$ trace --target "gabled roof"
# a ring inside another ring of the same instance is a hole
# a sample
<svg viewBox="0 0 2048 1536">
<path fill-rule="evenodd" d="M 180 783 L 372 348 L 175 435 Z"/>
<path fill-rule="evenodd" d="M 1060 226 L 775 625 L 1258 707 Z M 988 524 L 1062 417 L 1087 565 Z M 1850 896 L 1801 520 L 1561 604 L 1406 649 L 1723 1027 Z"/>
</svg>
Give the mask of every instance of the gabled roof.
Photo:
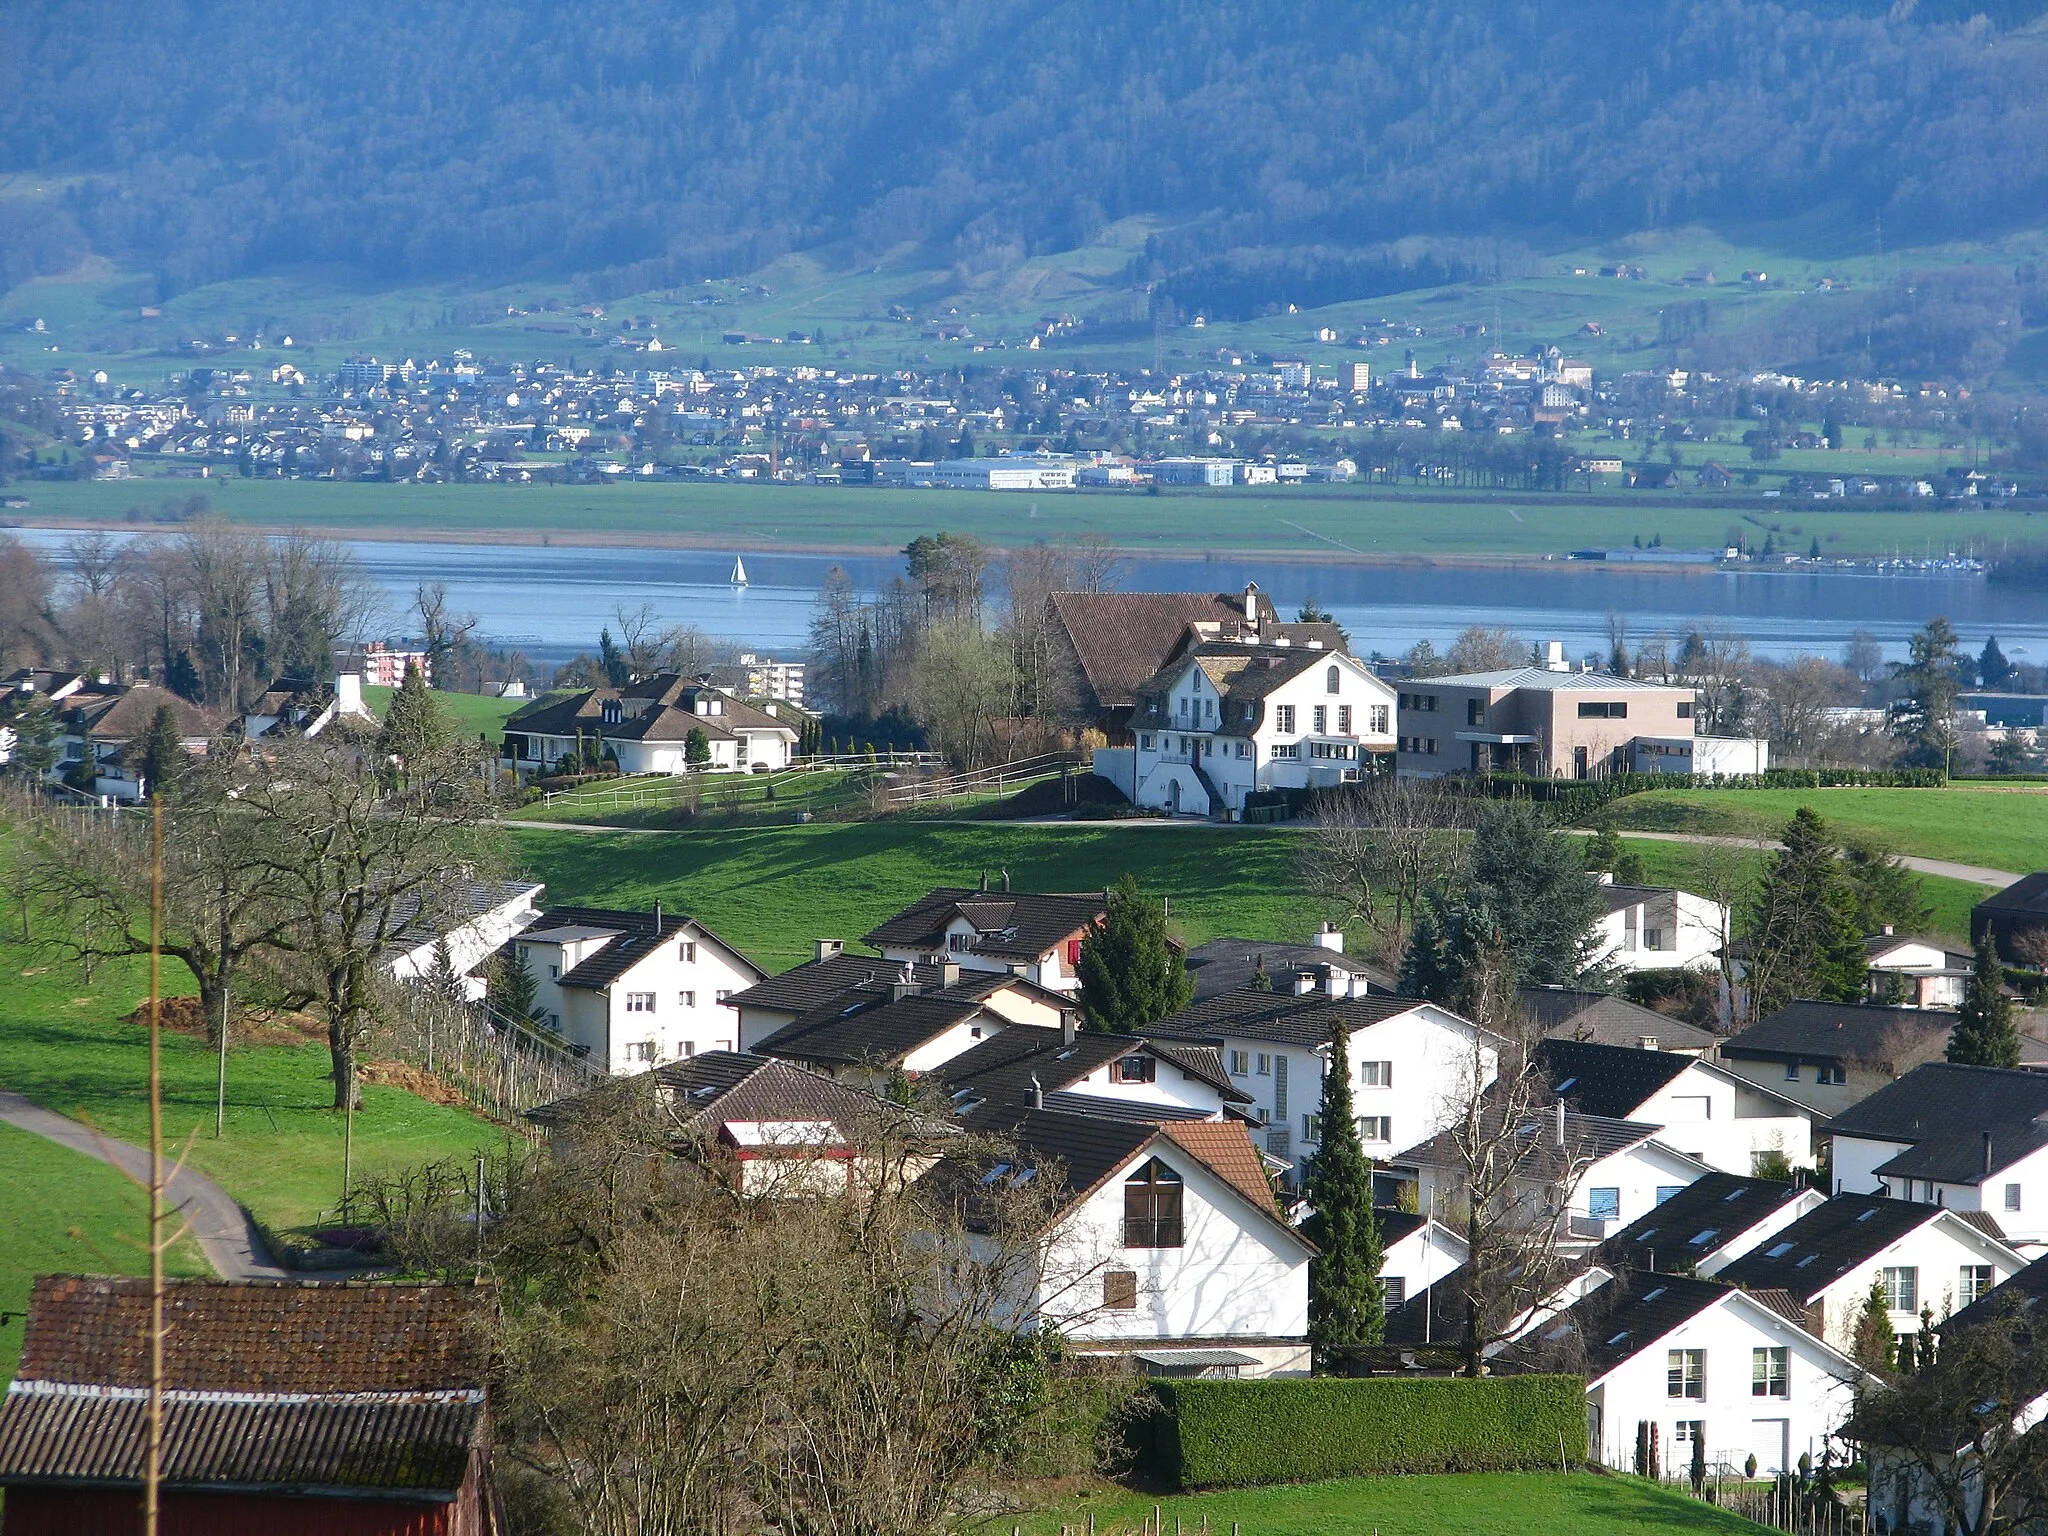
<svg viewBox="0 0 2048 1536">
<path fill-rule="evenodd" d="M 834 1001 L 800 1016 L 755 1045 L 760 1054 L 830 1065 L 892 1066 L 920 1046 L 984 1013 L 982 1003 L 937 992 L 911 994 L 900 998 L 857 991 L 846 1002 Z M 992 1028 L 1010 1027 L 991 1016 Z"/>
<path fill-rule="evenodd" d="M 1545 1353 L 1568 1353 L 1577 1369 L 1582 1369 L 1589 1386 L 1684 1324 L 1738 1293 L 1733 1286 L 1712 1280 L 1673 1275 L 1623 1272 L 1535 1327 L 1505 1352 L 1511 1360 L 1537 1362 Z"/>
<path fill-rule="evenodd" d="M 1186 952 L 1185 963 L 1194 984 L 1194 1000 L 1199 1003 L 1224 993 L 1249 988 L 1256 972 L 1262 967 L 1276 990 L 1292 993 L 1292 978 L 1298 974 L 1316 975 L 1324 965 L 1366 980 L 1374 990 L 1392 994 L 1397 990 L 1397 978 L 1382 967 L 1330 949 L 1312 945 L 1280 943 L 1226 937 L 1211 940 Z"/>
<path fill-rule="evenodd" d="M 656 951 L 665 942 L 691 937 L 718 945 L 741 966 L 758 976 L 766 975 L 759 966 L 696 919 L 682 914 L 644 912 L 576 906 L 552 906 L 521 938 L 543 942 L 550 933 L 564 928 L 615 931 L 620 935 L 558 979 L 561 986 L 594 989 L 609 986 Z"/>
<path fill-rule="evenodd" d="M 1224 642 L 1202 642 L 1171 659 L 1135 690 L 1134 727 L 1174 729 L 1176 716 L 1166 708 L 1167 696 L 1190 666 L 1200 669 L 1219 698 L 1217 719 L 1202 725 L 1204 731 L 1227 736 L 1251 736 L 1263 719 L 1258 704 L 1276 690 L 1317 667 L 1343 660 L 1370 678 L 1374 676 L 1352 657 L 1326 650 Z"/>
<path fill-rule="evenodd" d="M 1547 1038 L 1537 1044 L 1534 1064 L 1549 1077 L 1553 1090 L 1573 1111 L 1625 1120 L 1654 1095 L 1698 1064 L 1695 1058 L 1656 1050 Z"/>
<path fill-rule="evenodd" d="M 1917 1064 L 1942 1049 L 1959 1016 L 1951 1011 L 1802 1000 L 1791 1003 L 1760 1022 L 1720 1043 L 1722 1057 L 1780 1060 L 1863 1062 L 1885 1065 L 1895 1070 Z"/>
<path fill-rule="evenodd" d="M 571 693 L 549 693 L 512 713 L 501 728 L 511 733 L 564 737 L 583 735 L 615 740 L 683 741 L 694 728 L 713 738 L 732 738 L 741 732 L 799 734 L 790 724 L 707 683 L 675 673 L 660 673 L 635 681 L 622 689 L 606 687 Z M 695 713 L 698 696 L 715 697 L 722 711 L 717 715 Z M 618 705 L 619 719 L 605 720 L 606 705 Z"/>
<path fill-rule="evenodd" d="M 2017 1272 L 1970 1305 L 1958 1311 L 1940 1325 L 1944 1332 L 1968 1327 L 1988 1319 L 1998 1311 L 2016 1301 L 2028 1311 L 2036 1311 L 2048 1297 L 2048 1255 L 2044 1255 Z"/>
<path fill-rule="evenodd" d="M 977 954 L 1000 959 L 1034 960 L 1097 923 L 1107 910 L 1103 894 L 993 892 L 959 888 L 938 888 L 865 935 L 863 941 L 874 947 L 943 949 L 946 928 L 963 917 L 977 932 L 971 948 Z"/>
<path fill-rule="evenodd" d="M 1638 906 L 1660 896 L 1683 894 L 1674 887 L 1661 887 L 1625 884 L 1606 881 L 1596 882 L 1596 889 L 1604 905 L 1606 912 L 1610 914 Z"/>
<path fill-rule="evenodd" d="M 2048 918 L 2048 872 L 2034 872 L 1988 896 L 1975 905 L 1972 911 L 2008 917 Z"/>
<path fill-rule="evenodd" d="M 166 1297 L 164 1475 L 168 1487 L 447 1500 L 460 1489 L 483 1428 L 485 1363 L 476 1325 L 494 1302 L 490 1290 L 470 1286 L 173 1281 Z M 38 1277 L 32 1291 L 21 1367 L 0 1408 L 0 1485 L 131 1487 L 143 1475 L 150 1302 L 146 1281 L 57 1275 Z"/>
<path fill-rule="evenodd" d="M 393 902 L 387 950 L 409 951 L 442 938 L 446 932 L 509 906 L 528 904 L 546 887 L 538 882 L 462 880 L 431 894 L 413 890 L 402 894 Z"/>
<path fill-rule="evenodd" d="M 1013 1025 L 935 1068 L 932 1074 L 951 1091 L 981 1105 L 1026 1107 L 1031 1103 L 1034 1077 L 1040 1090 L 1048 1094 L 1067 1089 L 1109 1063 L 1136 1053 L 1148 1054 L 1214 1088 L 1226 1102 L 1248 1103 L 1251 1098 L 1232 1083 L 1215 1048 L 1100 1032 L 1078 1032 L 1070 1041 L 1057 1029 Z"/>
<path fill-rule="evenodd" d="M 1718 1038 L 1709 1031 L 1608 994 L 1559 988 L 1523 986 L 1519 991 L 1520 1006 L 1546 1036 L 1637 1048 L 1643 1037 L 1655 1037 L 1661 1050 L 1691 1052 L 1709 1050 Z"/>
<path fill-rule="evenodd" d="M 1614 1118 L 1582 1114 L 1567 1109 L 1563 1115 L 1563 1144 L 1576 1155 L 1597 1161 L 1654 1140 L 1662 1130 L 1660 1126 Z M 1458 1161 L 1447 1130 L 1390 1158 L 1393 1165 L 1451 1167 Z M 1527 1116 L 1517 1131 L 1525 1146 L 1524 1156 L 1531 1159 L 1557 1145 L 1555 1109 L 1544 1109 Z M 1705 1163 L 1665 1146 L 1661 1149 L 1674 1160 L 1706 1170 Z M 1498 1110 L 1486 1110 L 1489 1123 L 1499 1124 Z"/>
<path fill-rule="evenodd" d="M 1908 1144 L 1907 1149 L 1876 1169 L 1880 1175 L 1975 1186 L 1986 1176 L 1987 1146 L 1990 1172 L 1996 1173 L 2048 1145 L 2048 1074 L 1932 1062 L 1920 1066 L 1842 1112 L 1822 1128 L 1826 1133 Z"/>
<path fill-rule="evenodd" d="M 1095 710 L 1111 710 L 1133 705 L 1137 689 L 1172 656 L 1193 624 L 1212 626 L 1215 637 L 1231 639 L 1247 631 L 1244 593 L 1098 593 L 1056 592 L 1047 599 L 1052 618 L 1074 653 Z M 1267 639 L 1284 637 L 1300 647 L 1319 640 L 1326 651 L 1344 649 L 1343 631 L 1333 624 L 1280 623 L 1269 596 L 1254 593 L 1258 635 Z"/>
<path fill-rule="evenodd" d="M 1799 1199 L 1802 1191 L 1793 1184 L 1713 1171 L 1662 1202 L 1603 1243 L 1599 1251 L 1603 1264 L 1645 1271 L 1669 1271 L 1703 1262 Z"/>
<path fill-rule="evenodd" d="M 728 1006 L 799 1015 L 836 1003 L 850 1003 L 856 991 L 885 996 L 903 977 L 906 962 L 877 956 L 841 953 L 827 959 L 809 961 L 731 995 L 725 1001 Z M 960 967 L 954 984 L 941 988 L 942 966 L 936 963 L 910 962 L 910 981 L 922 991 L 939 992 L 950 998 L 982 1001 L 1011 989 L 1051 1005 L 1073 1007 L 1071 999 L 1024 977 L 998 971 Z"/>
<path fill-rule="evenodd" d="M 1878 964 L 1889 952 L 1909 946 L 1930 947 L 1942 956 L 1940 969 L 1961 974 L 1969 974 L 1974 968 L 1974 956 L 1970 952 L 1951 948 L 1938 939 L 1918 936 L 1883 933 L 1866 936 L 1864 943 L 1866 955 L 1872 964 Z"/>
<path fill-rule="evenodd" d="M 1845 1274 L 1862 1266 L 1903 1237 L 1936 1220 L 1956 1215 L 1942 1207 L 1867 1195 L 1839 1194 L 1778 1232 L 1769 1243 L 1747 1253 L 1720 1271 L 1718 1279 L 1748 1288 L 1783 1288 L 1803 1305 L 1810 1304 Z"/>
<path fill-rule="evenodd" d="M 1329 1044 L 1333 1021 L 1342 1021 L 1350 1030 L 1365 1028 L 1431 1005 L 1417 999 L 1383 994 L 1334 998 L 1320 993 L 1295 994 L 1247 988 L 1210 997 L 1143 1029 L 1143 1033 L 1154 1038 L 1212 1039 L 1224 1035 L 1263 1040 L 1311 1049 Z"/>
</svg>

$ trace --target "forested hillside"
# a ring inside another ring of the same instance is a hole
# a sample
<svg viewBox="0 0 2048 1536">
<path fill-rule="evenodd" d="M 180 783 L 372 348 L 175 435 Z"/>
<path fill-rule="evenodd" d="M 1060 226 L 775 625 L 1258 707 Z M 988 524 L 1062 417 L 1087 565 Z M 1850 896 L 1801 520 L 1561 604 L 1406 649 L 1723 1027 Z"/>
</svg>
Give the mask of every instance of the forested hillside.
<svg viewBox="0 0 2048 1536">
<path fill-rule="evenodd" d="M 136 7 L 114 0 L 9 5 L 0 64 L 0 171 L 28 171 L 0 206 L 0 284 L 74 263 L 87 248 L 157 271 L 163 291 L 304 262 L 339 263 L 373 281 L 583 272 L 612 292 L 749 269 L 788 250 L 832 247 L 847 262 L 871 261 L 911 241 L 945 262 L 983 270 L 1084 241 L 1109 221 L 1143 212 L 1166 221 L 1132 276 L 1163 279 L 1177 298 L 1224 312 L 1252 309 L 1274 290 L 1367 292 L 1514 267 L 1530 245 L 1703 220 L 1793 218 L 1831 207 L 1902 242 L 2036 223 L 2048 207 L 2048 41 L 2037 0 L 1414 0 L 1098 5 L 1086 0 L 617 0 L 597 7 L 536 0 L 424 0 L 399 8 L 246 0 Z"/>
</svg>

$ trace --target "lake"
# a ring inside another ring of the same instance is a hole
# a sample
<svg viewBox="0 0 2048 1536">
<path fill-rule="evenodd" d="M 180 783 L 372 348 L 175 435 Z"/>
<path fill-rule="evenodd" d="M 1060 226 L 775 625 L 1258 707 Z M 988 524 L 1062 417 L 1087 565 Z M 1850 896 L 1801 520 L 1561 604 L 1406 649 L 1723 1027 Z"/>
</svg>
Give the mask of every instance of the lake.
<svg viewBox="0 0 2048 1536">
<path fill-rule="evenodd" d="M 1442 648 L 1463 626 L 1478 623 L 1506 626 L 1533 642 L 1561 640 L 1573 656 L 1606 652 L 1609 613 L 1624 615 L 1633 645 L 1705 620 L 1747 635 L 1756 653 L 1777 658 L 1809 652 L 1837 657 L 1852 630 L 1870 630 L 1893 658 L 1904 657 L 1906 637 L 1933 616 L 1949 617 L 1973 652 L 1993 633 L 2009 657 L 2048 659 L 2048 596 L 1987 583 L 1981 576 L 1787 572 L 1661 571 L 1565 563 L 1503 567 L 1405 567 L 1213 557 L 1140 558 L 1125 561 L 1117 582 L 1123 590 L 1234 590 L 1253 580 L 1289 615 L 1313 597 L 1346 627 L 1358 652 L 1397 654 L 1424 637 Z M 478 614 L 482 635 L 539 661 L 558 662 L 579 650 L 595 650 L 598 633 L 620 611 L 651 603 L 664 624 L 687 623 L 768 654 L 788 656 L 804 647 L 817 589 L 832 564 L 842 564 L 862 591 L 876 591 L 902 570 L 900 560 L 732 550 L 357 540 L 346 541 L 387 599 L 382 621 L 393 633 L 407 633 L 410 596 L 420 581 L 445 581 L 458 608 Z M 19 529 L 17 535 L 62 565 L 67 530 Z M 751 585 L 735 590 L 728 579 L 737 555 L 744 555 Z"/>
</svg>

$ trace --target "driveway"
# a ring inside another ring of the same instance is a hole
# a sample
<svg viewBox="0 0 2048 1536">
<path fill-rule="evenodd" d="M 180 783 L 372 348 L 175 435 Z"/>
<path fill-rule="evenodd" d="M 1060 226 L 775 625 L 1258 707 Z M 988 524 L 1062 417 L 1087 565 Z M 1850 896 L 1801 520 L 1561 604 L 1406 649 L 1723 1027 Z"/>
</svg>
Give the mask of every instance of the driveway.
<svg viewBox="0 0 2048 1536">
<path fill-rule="evenodd" d="M 1899 854 L 1901 864 L 1917 872 L 2002 888 L 2023 878 L 2019 873 L 1944 860 Z M 1627 838 L 1712 846 L 1722 846 L 1775 851 L 1782 848 L 1782 844 L 1773 840 L 1690 833 L 1621 830 L 1619 835 Z"/>
</svg>

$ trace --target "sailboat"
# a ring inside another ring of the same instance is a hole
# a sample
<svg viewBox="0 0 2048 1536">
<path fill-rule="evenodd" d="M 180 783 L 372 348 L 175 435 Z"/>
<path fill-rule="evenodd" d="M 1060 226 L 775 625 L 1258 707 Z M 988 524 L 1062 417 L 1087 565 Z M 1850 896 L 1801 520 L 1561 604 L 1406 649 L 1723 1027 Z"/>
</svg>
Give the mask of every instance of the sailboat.
<svg viewBox="0 0 2048 1536">
<path fill-rule="evenodd" d="M 745 588 L 750 584 L 744 565 L 743 558 L 736 556 L 735 562 L 730 579 L 730 584 L 737 588 Z"/>
</svg>

